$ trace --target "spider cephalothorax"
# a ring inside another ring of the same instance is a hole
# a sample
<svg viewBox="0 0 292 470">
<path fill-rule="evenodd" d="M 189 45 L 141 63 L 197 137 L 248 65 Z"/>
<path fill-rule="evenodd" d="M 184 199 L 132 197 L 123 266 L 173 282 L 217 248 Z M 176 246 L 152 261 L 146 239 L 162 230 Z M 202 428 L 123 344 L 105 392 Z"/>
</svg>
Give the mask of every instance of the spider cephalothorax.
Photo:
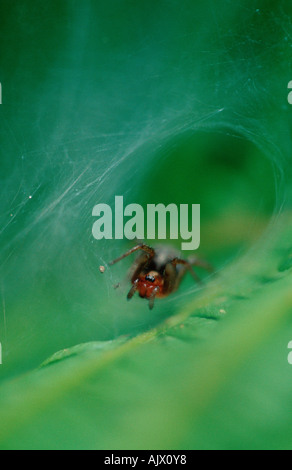
<svg viewBox="0 0 292 470">
<path fill-rule="evenodd" d="M 213 267 L 205 261 L 195 258 L 191 258 L 187 260 L 181 259 L 179 253 L 173 250 L 168 247 L 162 246 L 157 247 L 156 250 L 144 244 L 139 244 L 109 264 L 112 265 L 120 261 L 126 257 L 139 250 L 143 251 L 133 264 L 129 275 L 132 285 L 127 297 L 128 299 L 132 298 L 137 290 L 140 297 L 148 299 L 150 310 L 154 305 L 154 301 L 156 297 L 160 298 L 165 297 L 177 290 L 183 278 L 188 270 L 196 281 L 200 282 L 199 278 L 192 267 L 197 266 L 201 267 L 213 273 Z"/>
<path fill-rule="evenodd" d="M 163 290 L 164 280 L 162 276 L 156 271 L 151 271 L 146 274 L 140 274 L 137 280 L 137 289 L 139 293 L 140 297 L 149 299 L 154 296 L 159 297 L 163 296 Z M 134 285 L 136 279 L 133 284 Z"/>
</svg>

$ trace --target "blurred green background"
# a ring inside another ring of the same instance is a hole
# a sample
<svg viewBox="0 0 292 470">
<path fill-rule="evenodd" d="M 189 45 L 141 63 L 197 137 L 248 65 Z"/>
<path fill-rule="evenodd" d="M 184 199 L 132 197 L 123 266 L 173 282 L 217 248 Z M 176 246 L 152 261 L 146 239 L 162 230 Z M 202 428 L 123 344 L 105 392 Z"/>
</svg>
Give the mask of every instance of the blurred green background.
<svg viewBox="0 0 292 470">
<path fill-rule="evenodd" d="M 291 241 L 291 183 L 292 109 L 287 100 L 287 86 L 292 77 L 292 6 L 286 0 L 231 2 L 227 0 L 189 1 L 71 0 L 44 2 L 1 0 L 1 49 L 0 77 L 3 103 L 0 107 L 0 221 L 0 336 L 3 364 L 0 369 L 0 448 L 181 449 L 291 448 L 292 370 L 288 363 L 288 342 L 292 340 Z M 126 203 L 201 203 L 201 254 L 216 266 L 217 275 L 205 278 L 205 288 L 198 288 L 188 276 L 176 294 L 158 302 L 150 313 L 146 302 L 138 298 L 126 303 L 127 284 L 115 291 L 112 286 L 123 280 L 132 260 L 128 259 L 101 276 L 98 268 L 131 247 L 130 241 L 95 241 L 92 236 L 92 207 L 101 202 L 113 205 L 115 195 L 123 195 Z"/>
</svg>

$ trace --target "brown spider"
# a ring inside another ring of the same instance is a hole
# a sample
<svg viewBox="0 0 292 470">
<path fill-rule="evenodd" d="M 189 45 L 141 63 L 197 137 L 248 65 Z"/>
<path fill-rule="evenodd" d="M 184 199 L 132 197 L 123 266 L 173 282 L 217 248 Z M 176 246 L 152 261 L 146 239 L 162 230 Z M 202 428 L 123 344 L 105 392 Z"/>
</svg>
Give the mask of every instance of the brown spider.
<svg viewBox="0 0 292 470">
<path fill-rule="evenodd" d="M 200 279 L 191 267 L 198 266 L 210 272 L 214 272 L 212 266 L 207 262 L 195 257 L 187 260 L 181 259 L 178 252 L 166 246 L 158 246 L 156 250 L 145 244 L 139 244 L 121 256 L 110 263 L 111 266 L 135 252 L 139 250 L 143 252 L 138 256 L 131 269 L 129 275 L 132 285 L 127 297 L 129 301 L 134 295 L 137 290 L 140 296 L 149 300 L 149 308 L 153 309 L 155 298 L 162 298 L 167 296 L 178 289 L 181 281 L 188 270 L 197 283 L 201 283 Z"/>
</svg>

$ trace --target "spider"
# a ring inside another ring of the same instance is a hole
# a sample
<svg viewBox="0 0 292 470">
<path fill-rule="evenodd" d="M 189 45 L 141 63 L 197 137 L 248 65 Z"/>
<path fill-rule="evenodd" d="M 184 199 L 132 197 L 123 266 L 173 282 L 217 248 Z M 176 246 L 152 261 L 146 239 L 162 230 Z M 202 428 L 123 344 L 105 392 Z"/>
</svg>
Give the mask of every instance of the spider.
<svg viewBox="0 0 292 470">
<path fill-rule="evenodd" d="M 131 300 L 137 290 L 140 296 L 149 300 L 149 307 L 151 311 L 154 306 L 155 298 L 161 298 L 166 297 L 178 289 L 183 278 L 187 271 L 191 274 L 196 282 L 201 283 L 200 279 L 192 268 L 192 266 L 198 266 L 212 273 L 213 269 L 211 265 L 205 261 L 195 257 L 184 260 L 179 257 L 180 253 L 166 246 L 159 246 L 155 249 L 145 244 L 139 244 L 131 249 L 121 256 L 109 263 L 110 267 L 130 255 L 138 251 L 142 252 L 137 258 L 129 272 L 129 276 L 132 286 L 127 296 L 128 300 Z"/>
</svg>

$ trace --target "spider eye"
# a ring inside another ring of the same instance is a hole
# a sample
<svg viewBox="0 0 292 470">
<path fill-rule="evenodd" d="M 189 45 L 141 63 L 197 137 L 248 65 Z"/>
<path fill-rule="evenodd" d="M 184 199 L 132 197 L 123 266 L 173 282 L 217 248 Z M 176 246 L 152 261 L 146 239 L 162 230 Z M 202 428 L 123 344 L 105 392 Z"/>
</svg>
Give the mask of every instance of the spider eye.
<svg viewBox="0 0 292 470">
<path fill-rule="evenodd" d="M 153 283 L 155 282 L 155 277 L 151 275 L 147 274 L 149 275 L 146 275 L 145 280 Z"/>
</svg>

